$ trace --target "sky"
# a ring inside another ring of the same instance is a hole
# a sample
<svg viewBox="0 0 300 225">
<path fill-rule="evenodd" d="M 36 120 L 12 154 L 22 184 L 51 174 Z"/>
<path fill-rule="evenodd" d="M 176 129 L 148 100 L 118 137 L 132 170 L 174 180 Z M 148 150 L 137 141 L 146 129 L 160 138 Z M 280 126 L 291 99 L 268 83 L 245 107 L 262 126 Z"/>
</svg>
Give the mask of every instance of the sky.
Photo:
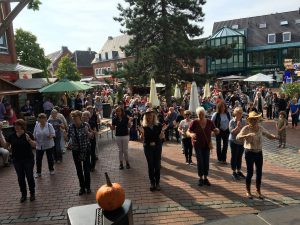
<svg viewBox="0 0 300 225">
<path fill-rule="evenodd" d="M 121 35 L 120 31 L 121 27 L 119 23 L 112 18 L 119 15 L 117 8 L 118 3 L 124 4 L 124 0 L 41 0 L 42 4 L 39 11 L 33 11 L 26 8 L 17 16 L 13 23 L 14 29 L 21 28 L 34 34 L 38 38 L 38 42 L 47 54 L 60 50 L 61 46 L 67 46 L 71 51 L 80 50 L 86 50 L 90 47 L 94 51 L 99 52 L 108 37 Z M 204 27 L 204 34 L 200 37 L 207 37 L 211 35 L 214 22 L 247 17 L 265 15 L 278 12 L 282 12 L 298 10 L 300 6 L 300 0 L 287 0 L 283 1 L 279 0 L 207 0 L 207 3 L 202 7 L 205 14 L 204 22 L 199 25 Z"/>
</svg>

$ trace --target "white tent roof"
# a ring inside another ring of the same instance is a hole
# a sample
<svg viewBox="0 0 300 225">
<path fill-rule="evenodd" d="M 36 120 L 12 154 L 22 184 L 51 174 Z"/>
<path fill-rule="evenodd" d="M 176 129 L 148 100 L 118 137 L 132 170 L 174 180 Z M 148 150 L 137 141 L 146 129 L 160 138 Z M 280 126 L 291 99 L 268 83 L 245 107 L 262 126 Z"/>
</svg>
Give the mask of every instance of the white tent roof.
<svg viewBox="0 0 300 225">
<path fill-rule="evenodd" d="M 253 82 L 271 82 L 275 81 L 274 79 L 267 75 L 261 73 L 257 73 L 259 74 L 256 74 L 245 79 L 244 80 L 244 81 Z"/>
</svg>

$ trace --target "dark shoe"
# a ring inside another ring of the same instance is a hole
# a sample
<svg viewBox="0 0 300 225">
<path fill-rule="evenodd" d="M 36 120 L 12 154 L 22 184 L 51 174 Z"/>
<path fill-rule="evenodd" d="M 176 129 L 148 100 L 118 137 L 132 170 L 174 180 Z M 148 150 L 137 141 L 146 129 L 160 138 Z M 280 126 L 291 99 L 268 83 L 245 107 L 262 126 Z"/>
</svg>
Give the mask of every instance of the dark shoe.
<svg viewBox="0 0 300 225">
<path fill-rule="evenodd" d="M 85 189 L 81 188 L 78 194 L 80 196 L 84 194 L 85 193 Z"/>
<path fill-rule="evenodd" d="M 161 189 L 159 184 L 156 184 L 156 190 L 158 191 L 162 190 Z"/>
<path fill-rule="evenodd" d="M 22 196 L 20 200 L 20 203 L 22 203 L 26 201 L 27 197 L 26 196 Z"/>
<path fill-rule="evenodd" d="M 237 173 L 235 172 L 233 172 L 232 175 L 233 180 L 236 180 L 234 181 L 239 180 L 239 177 Z"/>
<path fill-rule="evenodd" d="M 155 185 L 153 184 L 151 184 L 150 189 L 151 192 L 155 191 Z"/>
<path fill-rule="evenodd" d="M 239 177 L 245 179 L 246 178 L 244 174 L 240 171 L 238 171 L 237 174 Z"/>
<path fill-rule="evenodd" d="M 98 156 L 97 157 L 96 155 L 95 160 L 98 160 Z"/>
<path fill-rule="evenodd" d="M 89 188 L 88 187 L 86 192 L 87 194 L 91 194 L 91 189 Z"/>
<path fill-rule="evenodd" d="M 123 164 L 120 164 L 119 169 L 121 170 L 125 169 L 124 168 Z"/>
<path fill-rule="evenodd" d="M 198 182 L 198 186 L 203 186 L 204 182 L 202 178 L 200 178 Z"/>
<path fill-rule="evenodd" d="M 95 168 L 91 168 L 90 171 L 90 172 L 94 172 L 95 170 Z"/>
<path fill-rule="evenodd" d="M 204 185 L 211 186 L 211 184 L 207 178 L 205 178 L 203 182 Z"/>
<path fill-rule="evenodd" d="M 253 199 L 253 197 L 251 193 L 251 186 L 248 184 L 246 184 L 246 197 L 249 199 Z"/>
<path fill-rule="evenodd" d="M 31 194 L 30 197 L 30 201 L 35 201 L 35 194 Z"/>
<path fill-rule="evenodd" d="M 128 163 L 126 163 L 126 169 L 130 169 L 130 164 Z"/>
</svg>

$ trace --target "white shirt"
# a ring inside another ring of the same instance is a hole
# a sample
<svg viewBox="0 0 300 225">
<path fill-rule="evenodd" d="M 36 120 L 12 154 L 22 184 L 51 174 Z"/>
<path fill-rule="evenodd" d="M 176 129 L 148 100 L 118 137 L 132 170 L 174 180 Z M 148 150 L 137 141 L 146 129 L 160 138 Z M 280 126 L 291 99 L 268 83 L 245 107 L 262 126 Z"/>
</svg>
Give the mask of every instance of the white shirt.
<svg viewBox="0 0 300 225">
<path fill-rule="evenodd" d="M 53 127 L 50 123 L 47 122 L 43 128 L 40 125 L 40 123 L 36 123 L 34 130 L 33 135 L 36 141 L 36 149 L 38 150 L 42 150 L 49 149 L 53 147 L 54 147 L 54 142 L 53 138 L 49 139 L 49 135 L 55 136 L 55 131 Z"/>
</svg>

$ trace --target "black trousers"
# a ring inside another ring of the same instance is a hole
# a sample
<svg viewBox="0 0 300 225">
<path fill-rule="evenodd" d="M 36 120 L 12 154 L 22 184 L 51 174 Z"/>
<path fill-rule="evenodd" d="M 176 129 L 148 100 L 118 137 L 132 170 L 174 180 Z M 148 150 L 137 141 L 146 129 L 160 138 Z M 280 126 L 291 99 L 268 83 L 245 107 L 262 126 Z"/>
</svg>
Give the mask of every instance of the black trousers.
<svg viewBox="0 0 300 225">
<path fill-rule="evenodd" d="M 273 108 L 272 105 L 268 105 L 267 108 L 267 117 L 268 119 L 272 119 L 273 116 L 272 111 Z"/>
<path fill-rule="evenodd" d="M 260 152 L 254 152 L 247 150 L 245 150 L 245 158 L 247 169 L 246 181 L 246 185 L 249 186 L 251 185 L 251 180 L 253 175 L 254 169 L 254 164 L 256 168 L 256 187 L 260 189 L 262 177 L 263 159 L 263 155 L 262 151 Z"/>
<path fill-rule="evenodd" d="M 189 163 L 193 160 L 191 160 L 192 156 L 192 152 L 193 148 L 191 140 L 191 138 L 183 138 L 182 140 L 184 151 L 185 156 L 186 160 L 186 162 L 190 162 Z"/>
<path fill-rule="evenodd" d="M 14 160 L 13 163 L 17 174 L 20 191 L 23 194 L 21 195 L 27 197 L 26 178 L 29 188 L 30 194 L 35 194 L 35 183 L 33 173 L 34 163 L 34 159 L 24 159 L 20 160 Z"/>
<path fill-rule="evenodd" d="M 217 157 L 218 161 L 226 161 L 227 155 L 228 144 L 229 134 L 229 130 L 224 131 L 220 129 L 220 133 L 216 136 L 216 143 Z M 223 147 L 222 144 L 222 140 L 223 142 Z"/>
<path fill-rule="evenodd" d="M 204 175 L 204 176 L 208 176 L 209 168 L 210 150 L 208 147 L 203 149 L 201 149 L 195 146 L 196 157 L 197 159 L 197 164 L 198 176 L 201 177 Z"/>
<path fill-rule="evenodd" d="M 91 180 L 90 179 L 90 155 L 88 152 L 87 154 L 84 161 L 79 160 L 79 157 L 78 152 L 74 151 L 72 151 L 73 158 L 77 173 L 78 178 L 79 180 L 80 188 L 83 189 L 89 189 L 90 187 Z"/>
<path fill-rule="evenodd" d="M 91 165 L 90 165 L 93 170 L 95 168 L 96 160 L 96 137 L 92 139 L 91 138 L 90 144 L 91 142 L 91 155 L 90 153 L 91 159 Z"/>
<path fill-rule="evenodd" d="M 54 137 L 54 141 L 55 145 L 52 152 L 53 154 L 53 159 L 56 161 L 54 162 L 61 161 L 62 161 L 62 156 L 61 143 L 60 145 L 61 139 L 63 137 L 59 136 L 58 137 Z"/>
<path fill-rule="evenodd" d="M 40 150 L 36 150 L 36 165 L 37 173 L 41 173 L 42 164 L 44 152 L 46 152 L 46 153 L 48 164 L 49 171 L 53 171 L 54 169 L 53 152 L 53 148 L 49 148 L 51 149 Z"/>
<path fill-rule="evenodd" d="M 148 166 L 148 173 L 150 181 L 151 184 L 156 185 L 154 184 L 159 184 L 160 180 L 160 171 L 161 163 L 162 145 L 160 144 L 156 144 L 156 146 L 150 146 L 144 145 L 144 154 L 145 154 Z"/>
</svg>

